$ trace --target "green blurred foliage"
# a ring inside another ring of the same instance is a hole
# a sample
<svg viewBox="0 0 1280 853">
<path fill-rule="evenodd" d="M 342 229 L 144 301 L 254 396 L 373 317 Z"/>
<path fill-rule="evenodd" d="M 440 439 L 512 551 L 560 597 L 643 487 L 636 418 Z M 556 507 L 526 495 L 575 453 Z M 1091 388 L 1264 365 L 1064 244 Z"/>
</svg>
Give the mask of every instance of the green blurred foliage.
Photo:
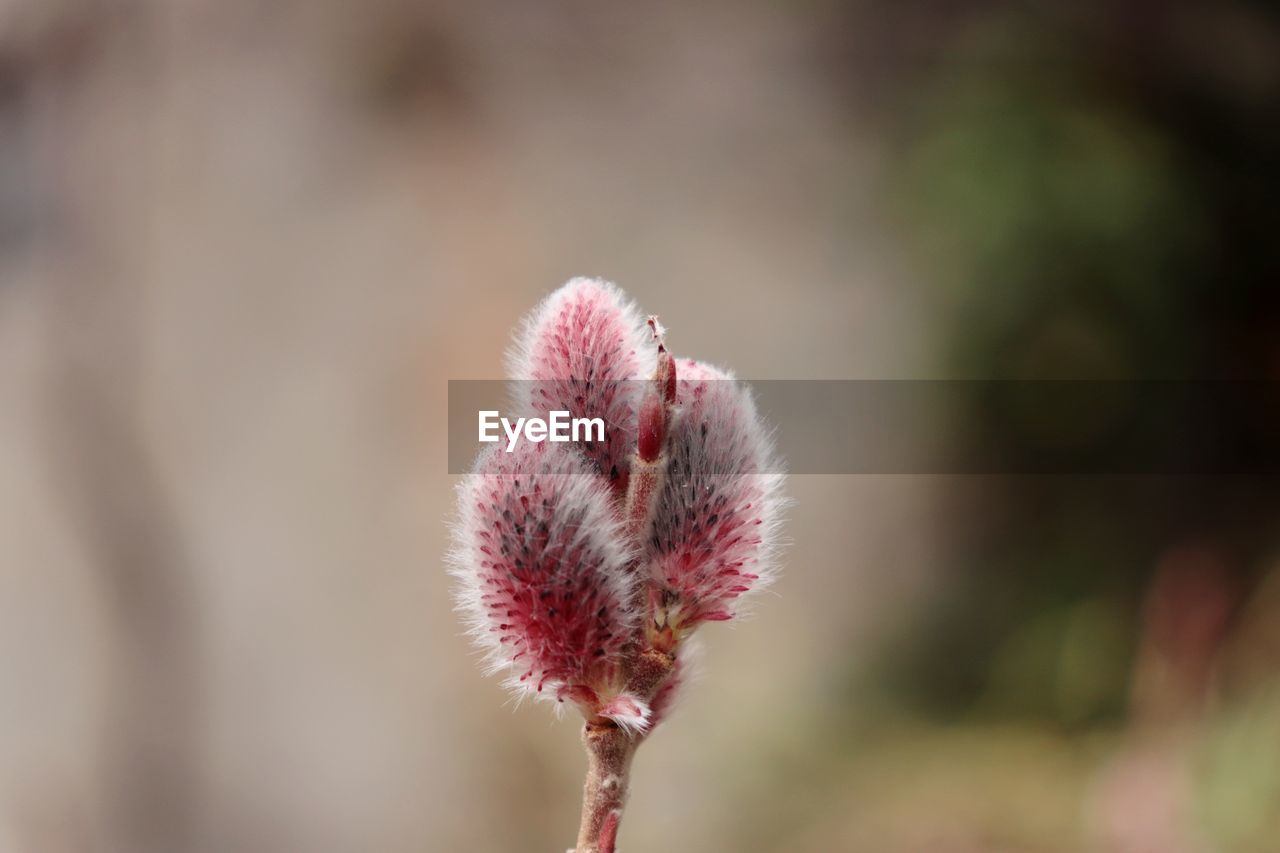
<svg viewBox="0 0 1280 853">
<path fill-rule="evenodd" d="M 1269 850 L 1280 836 L 1280 726 L 1280 680 L 1263 686 L 1244 700 L 1221 707 L 1210 721 L 1208 736 L 1200 751 L 1196 776 L 1198 816 L 1214 838 L 1230 850 Z"/>
<path fill-rule="evenodd" d="M 989 47 L 962 61 L 923 99 L 909 134 L 895 191 L 912 238 L 911 249 L 927 279 L 942 289 L 944 358 L 950 373 L 958 376 L 1036 378 L 1117 378 L 1186 375 L 1197 355 L 1178 332 L 1188 320 L 1189 273 L 1196 268 L 1205 230 L 1175 142 L 1133 112 L 1099 97 L 1088 86 L 1069 78 L 1070 64 L 1050 65 L 1057 73 L 1047 76 L 1042 65 L 1026 66 L 999 56 L 1036 50 L 1025 39 L 1017 52 Z"/>
</svg>

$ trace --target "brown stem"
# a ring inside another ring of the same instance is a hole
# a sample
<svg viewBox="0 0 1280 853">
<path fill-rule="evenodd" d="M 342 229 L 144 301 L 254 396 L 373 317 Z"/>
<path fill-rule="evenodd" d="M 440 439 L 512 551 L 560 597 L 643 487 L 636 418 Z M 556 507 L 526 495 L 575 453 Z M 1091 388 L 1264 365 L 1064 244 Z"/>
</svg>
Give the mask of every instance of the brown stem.
<svg viewBox="0 0 1280 853">
<path fill-rule="evenodd" d="M 582 816 L 575 853 L 614 853 L 615 841 L 629 787 L 630 768 L 634 753 L 645 736 L 629 734 L 609 720 L 595 719 L 586 721 L 582 736 L 588 759 L 588 766 L 584 787 Z M 651 701 L 670 675 L 674 666 L 674 657 L 664 652 L 649 648 L 640 651 L 632 663 L 626 691 L 646 702 Z"/>
<path fill-rule="evenodd" d="M 583 741 L 588 757 L 588 766 L 584 788 L 582 816 L 575 853 L 614 853 L 614 841 L 629 788 L 630 766 L 638 741 L 611 722 L 587 722 L 583 730 Z"/>
</svg>

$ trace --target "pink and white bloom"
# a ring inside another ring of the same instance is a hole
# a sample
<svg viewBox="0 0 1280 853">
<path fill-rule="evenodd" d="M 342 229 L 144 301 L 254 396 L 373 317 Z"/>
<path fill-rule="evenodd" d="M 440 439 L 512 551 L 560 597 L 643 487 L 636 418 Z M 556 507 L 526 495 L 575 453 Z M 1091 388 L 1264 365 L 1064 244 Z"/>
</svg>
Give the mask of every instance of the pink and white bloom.
<svg viewBox="0 0 1280 853">
<path fill-rule="evenodd" d="M 517 398 L 526 413 L 541 416 L 558 409 L 570 412 L 571 417 L 602 418 L 606 425 L 606 442 L 585 447 L 586 454 L 617 491 L 625 491 L 635 439 L 638 380 L 646 378 L 653 372 L 654 355 L 638 308 L 613 284 L 595 279 L 575 278 L 546 298 L 524 321 L 507 358 L 511 379 L 528 381 L 517 383 Z"/>
<path fill-rule="evenodd" d="M 687 633 L 702 622 L 730 620 L 739 614 L 741 596 L 765 588 L 773 579 L 782 506 L 780 469 L 748 388 L 729 373 L 693 360 L 678 361 L 677 413 L 668 442 L 665 475 L 651 508 L 643 558 L 655 597 L 652 606 L 658 628 Z"/>
<path fill-rule="evenodd" d="M 523 444 L 510 454 L 495 448 L 480 455 L 473 473 L 461 485 L 452 565 L 458 583 L 457 600 L 474 637 L 485 652 L 490 669 L 509 673 L 508 685 L 521 690 L 591 704 L 598 701 L 597 689 L 615 678 L 625 645 L 631 640 L 637 618 L 630 605 L 635 596 L 636 574 L 627 570 L 634 557 L 611 508 L 607 486 L 577 451 L 563 444 Z"/>
</svg>

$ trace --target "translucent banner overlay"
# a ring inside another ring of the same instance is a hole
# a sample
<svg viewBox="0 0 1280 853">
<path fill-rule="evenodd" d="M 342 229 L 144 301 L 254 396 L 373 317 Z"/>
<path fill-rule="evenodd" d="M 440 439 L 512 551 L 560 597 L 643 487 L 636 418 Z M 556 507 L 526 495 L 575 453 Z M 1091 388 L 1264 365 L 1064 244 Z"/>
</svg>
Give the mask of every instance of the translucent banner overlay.
<svg viewBox="0 0 1280 853">
<path fill-rule="evenodd" d="M 1280 383 L 1251 381 L 1076 381 L 792 380 L 720 380 L 750 394 L 776 446 L 780 472 L 799 474 L 1027 475 L 1276 475 L 1280 469 Z M 564 385 L 502 380 L 449 380 L 448 472 L 467 473 L 481 448 L 508 446 L 502 425 L 490 428 L 499 441 L 483 445 L 479 440 L 479 412 L 496 412 L 514 425 L 517 417 L 549 416 L 528 401 L 565 398 Z M 619 381 L 606 390 L 619 398 L 638 399 L 649 383 Z M 573 410 L 575 403 L 602 389 L 582 382 L 567 399 L 571 416 L 591 413 Z"/>
</svg>

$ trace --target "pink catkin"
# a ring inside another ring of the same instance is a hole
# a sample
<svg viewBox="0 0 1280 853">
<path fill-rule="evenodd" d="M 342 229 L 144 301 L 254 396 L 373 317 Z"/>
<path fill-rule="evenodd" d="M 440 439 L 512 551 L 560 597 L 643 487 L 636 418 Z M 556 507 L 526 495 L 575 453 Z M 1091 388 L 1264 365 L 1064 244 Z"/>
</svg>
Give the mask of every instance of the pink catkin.
<svg viewBox="0 0 1280 853">
<path fill-rule="evenodd" d="M 606 441 L 570 444 L 521 442 L 508 454 L 501 445 L 484 452 L 459 488 L 459 512 L 450 559 L 457 585 L 457 602 L 493 670 L 509 673 L 508 685 L 525 694 L 577 702 L 587 719 L 583 734 L 589 757 L 578 849 L 592 853 L 613 853 L 626 792 L 630 757 L 649 731 L 667 717 L 690 670 L 691 633 L 701 623 L 737 618 L 742 597 L 765 586 L 772 576 L 782 477 L 749 391 L 727 373 L 693 360 L 676 360 L 666 349 L 662 326 L 654 316 L 646 322 L 619 289 L 600 280 L 574 279 L 545 299 L 526 320 L 508 357 L 515 388 L 517 415 L 545 417 L 552 410 L 605 421 Z"/>
<path fill-rule="evenodd" d="M 769 582 L 780 506 L 781 475 L 747 387 L 720 370 L 689 359 L 679 362 L 680 379 L 677 393 L 679 410 L 667 447 L 669 458 L 665 478 L 654 502 L 645 550 L 651 577 L 674 602 L 671 618 L 688 627 L 704 621 L 724 621 L 738 615 L 737 599 Z"/>
<path fill-rule="evenodd" d="M 508 358 L 511 374 L 517 380 L 534 380 L 520 390 L 530 413 L 542 416 L 553 410 L 569 411 L 571 417 L 602 418 L 606 426 L 606 441 L 581 448 L 617 491 L 625 490 L 631 455 L 635 448 L 638 380 L 652 373 L 654 361 L 639 311 L 616 286 L 597 279 L 576 278 L 549 296 L 527 319 Z"/>
<path fill-rule="evenodd" d="M 474 471 L 459 488 L 460 519 L 455 530 L 454 574 L 461 580 L 458 599 L 493 668 L 510 672 L 510 684 L 526 691 L 593 704 L 598 690 L 607 684 L 635 625 L 627 606 L 633 596 L 634 573 L 626 570 L 632 558 L 610 503 L 607 487 L 577 452 L 565 444 L 525 443 L 510 454 L 496 448 L 481 455 Z"/>
</svg>

